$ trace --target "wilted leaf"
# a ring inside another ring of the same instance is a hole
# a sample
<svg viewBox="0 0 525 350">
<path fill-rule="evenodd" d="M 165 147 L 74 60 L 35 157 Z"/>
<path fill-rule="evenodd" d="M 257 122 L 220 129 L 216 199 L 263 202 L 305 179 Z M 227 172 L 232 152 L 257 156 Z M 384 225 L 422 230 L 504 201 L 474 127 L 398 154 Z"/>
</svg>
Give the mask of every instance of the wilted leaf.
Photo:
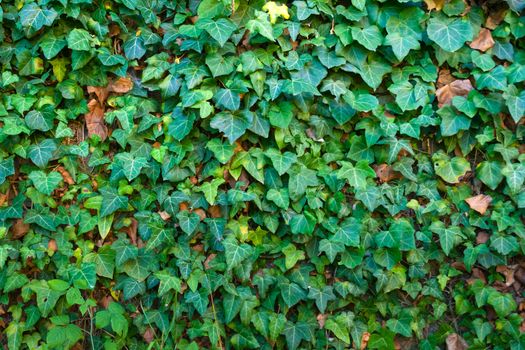
<svg viewBox="0 0 525 350">
<path fill-rule="evenodd" d="M 450 83 L 443 86 L 436 91 L 436 96 L 438 100 L 438 106 L 440 107 L 451 104 L 452 100 L 455 96 L 467 96 L 473 87 L 469 79 L 465 79 L 463 80 L 456 80 Z"/>
<path fill-rule="evenodd" d="M 476 196 L 465 199 L 466 203 L 467 202 L 471 209 L 472 209 L 483 215 L 484 215 L 488 207 L 492 201 L 492 197 L 491 197 L 487 195 L 481 194 Z"/>
<path fill-rule="evenodd" d="M 478 35 L 469 45 L 471 48 L 485 52 L 494 46 L 495 42 L 492 37 L 491 31 L 485 28 L 482 28 L 479 33 Z"/>
<path fill-rule="evenodd" d="M 448 336 L 447 335 L 446 342 L 447 350 L 467 350 L 469 346 L 466 342 L 461 336 L 456 333 L 453 333 Z"/>
<path fill-rule="evenodd" d="M 93 99 L 89 101 L 88 106 L 89 111 L 84 117 L 86 122 L 86 126 L 88 131 L 88 136 L 97 135 L 103 140 L 107 139 L 108 133 L 108 129 L 104 121 L 104 109 L 97 100 Z"/>
</svg>

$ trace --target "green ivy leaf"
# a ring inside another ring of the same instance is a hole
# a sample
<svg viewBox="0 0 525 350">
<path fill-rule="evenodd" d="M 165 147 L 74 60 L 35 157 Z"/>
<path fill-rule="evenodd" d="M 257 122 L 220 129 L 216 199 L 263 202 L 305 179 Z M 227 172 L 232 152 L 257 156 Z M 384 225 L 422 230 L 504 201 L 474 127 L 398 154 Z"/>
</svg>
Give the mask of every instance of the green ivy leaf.
<svg viewBox="0 0 525 350">
<path fill-rule="evenodd" d="M 69 49 L 80 51 L 90 51 L 92 47 L 91 48 L 92 38 L 90 33 L 83 29 L 79 29 L 75 28 L 68 33 L 67 38 L 67 44 Z"/>
<path fill-rule="evenodd" d="M 48 196 L 52 194 L 53 192 L 63 180 L 63 178 L 61 174 L 57 172 L 53 171 L 48 174 L 42 171 L 33 171 L 29 174 L 29 178 L 33 183 L 36 189 L 40 192 Z"/>
<path fill-rule="evenodd" d="M 49 9 L 39 7 L 35 2 L 25 4 L 20 11 L 19 15 L 21 22 L 22 26 L 31 28 L 35 32 L 39 30 L 44 26 L 51 26 L 55 20 L 57 18 L 58 14 L 53 8 Z"/>
<path fill-rule="evenodd" d="M 230 270 L 240 265 L 246 259 L 253 255 L 253 247 L 245 243 L 240 243 L 231 235 L 230 235 L 224 239 L 223 244 L 225 249 L 225 253 L 226 261 L 229 271 Z"/>
<path fill-rule="evenodd" d="M 109 215 L 115 212 L 120 209 L 125 209 L 128 205 L 128 197 L 121 195 L 113 188 L 104 188 L 99 191 L 102 195 L 102 200 L 100 210 L 100 217 L 104 217 Z"/>
<path fill-rule="evenodd" d="M 440 153 L 433 155 L 434 169 L 437 175 L 439 176 L 444 180 L 449 183 L 458 183 L 460 177 L 464 176 L 467 172 L 471 170 L 469 162 L 465 158 L 459 157 L 453 157 L 451 160 L 447 155 Z"/>
<path fill-rule="evenodd" d="M 466 41 L 472 41 L 473 37 L 473 32 L 471 24 L 467 21 L 463 19 L 456 19 L 439 16 L 430 19 L 427 27 L 427 31 L 429 38 L 440 46 L 444 50 L 450 52 L 454 52 L 460 49 Z"/>
<path fill-rule="evenodd" d="M 54 141 L 50 139 L 46 139 L 39 143 L 40 144 L 31 145 L 28 150 L 28 155 L 34 164 L 43 169 L 46 166 L 53 156 L 53 154 L 57 147 Z"/>
<path fill-rule="evenodd" d="M 200 221 L 200 217 L 196 213 L 187 211 L 186 210 L 178 213 L 176 216 L 178 220 L 180 228 L 188 235 L 192 235 L 195 231 L 197 228 Z"/>
<path fill-rule="evenodd" d="M 0 185 L 5 182 L 5 181 L 7 177 L 15 174 L 14 161 L 12 157 L 10 158 L 4 159 L 0 161 Z"/>
<path fill-rule="evenodd" d="M 506 91 L 503 95 L 504 99 L 506 100 L 506 104 L 513 119 L 517 124 L 525 113 L 525 91 L 520 91 L 513 85 L 508 85 Z"/>
<path fill-rule="evenodd" d="M 115 157 L 116 161 L 122 168 L 122 170 L 128 181 L 131 181 L 137 177 L 138 177 L 142 169 L 147 166 L 148 162 L 147 163 L 147 158 L 138 156 L 134 156 L 130 153 L 124 152 L 116 155 Z"/>
<path fill-rule="evenodd" d="M 374 170 L 368 165 L 368 161 L 362 160 L 356 163 L 355 165 L 350 162 L 342 161 L 341 163 L 342 167 L 336 171 L 337 179 L 346 179 L 351 186 L 357 189 L 364 189 L 367 184 L 367 177 L 375 178 L 376 175 Z"/>
<path fill-rule="evenodd" d="M 232 144 L 245 133 L 248 128 L 251 124 L 250 118 L 245 114 L 238 115 L 227 112 L 222 112 L 215 115 L 211 120 L 210 125 L 214 128 L 224 133 L 230 142 Z"/>
<path fill-rule="evenodd" d="M 213 38 L 218 42 L 221 47 L 223 47 L 236 29 L 238 27 L 230 20 L 225 18 L 221 18 L 215 21 L 208 18 L 204 18 L 199 20 L 196 24 L 197 27 L 207 31 L 206 32 Z"/>
</svg>

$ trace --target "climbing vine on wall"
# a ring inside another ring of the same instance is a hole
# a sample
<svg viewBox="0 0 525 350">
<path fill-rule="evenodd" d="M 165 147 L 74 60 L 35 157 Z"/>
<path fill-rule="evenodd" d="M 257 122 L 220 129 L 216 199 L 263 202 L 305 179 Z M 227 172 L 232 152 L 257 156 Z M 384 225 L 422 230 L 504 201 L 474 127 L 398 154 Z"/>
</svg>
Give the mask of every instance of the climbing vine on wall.
<svg viewBox="0 0 525 350">
<path fill-rule="evenodd" d="M 37 0 L 2 0 L 0 8 L 0 343 L 6 349 L 281 349 L 437 349 L 524 349 L 523 288 L 525 281 L 525 145 L 525 30 L 524 1 L 418 0 L 295 1 L 286 3 L 239 0 Z"/>
</svg>

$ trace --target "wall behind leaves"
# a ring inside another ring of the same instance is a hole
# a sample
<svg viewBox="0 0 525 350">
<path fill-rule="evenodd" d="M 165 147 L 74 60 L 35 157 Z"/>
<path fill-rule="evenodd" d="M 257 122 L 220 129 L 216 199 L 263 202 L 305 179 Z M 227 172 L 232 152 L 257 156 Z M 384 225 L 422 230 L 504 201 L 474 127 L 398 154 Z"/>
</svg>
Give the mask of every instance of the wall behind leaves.
<svg viewBox="0 0 525 350">
<path fill-rule="evenodd" d="M 297 1 L 286 3 L 239 0 L 95 0 L 3 0 L 0 4 L 0 340 L 5 349 L 298 349 L 439 349 L 524 349 L 523 286 L 525 282 L 525 145 L 525 90 L 525 30 L 524 1 L 424 0 Z"/>
</svg>

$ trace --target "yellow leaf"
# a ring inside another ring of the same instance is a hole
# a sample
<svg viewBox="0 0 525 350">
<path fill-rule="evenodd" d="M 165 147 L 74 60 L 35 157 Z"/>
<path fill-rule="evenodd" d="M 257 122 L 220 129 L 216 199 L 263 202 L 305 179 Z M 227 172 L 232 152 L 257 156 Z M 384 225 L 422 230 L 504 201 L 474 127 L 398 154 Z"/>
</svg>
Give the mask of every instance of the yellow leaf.
<svg viewBox="0 0 525 350">
<path fill-rule="evenodd" d="M 445 1 L 446 0 L 424 0 L 427 6 L 427 8 L 429 11 L 434 10 L 439 11 L 443 8 Z"/>
<path fill-rule="evenodd" d="M 285 19 L 289 19 L 290 17 L 289 13 L 288 12 L 288 7 L 285 5 L 277 5 L 277 3 L 273 1 L 270 1 L 265 4 L 262 9 L 268 12 L 270 17 L 270 21 L 273 25 L 275 23 L 278 17 L 281 17 Z"/>
</svg>

